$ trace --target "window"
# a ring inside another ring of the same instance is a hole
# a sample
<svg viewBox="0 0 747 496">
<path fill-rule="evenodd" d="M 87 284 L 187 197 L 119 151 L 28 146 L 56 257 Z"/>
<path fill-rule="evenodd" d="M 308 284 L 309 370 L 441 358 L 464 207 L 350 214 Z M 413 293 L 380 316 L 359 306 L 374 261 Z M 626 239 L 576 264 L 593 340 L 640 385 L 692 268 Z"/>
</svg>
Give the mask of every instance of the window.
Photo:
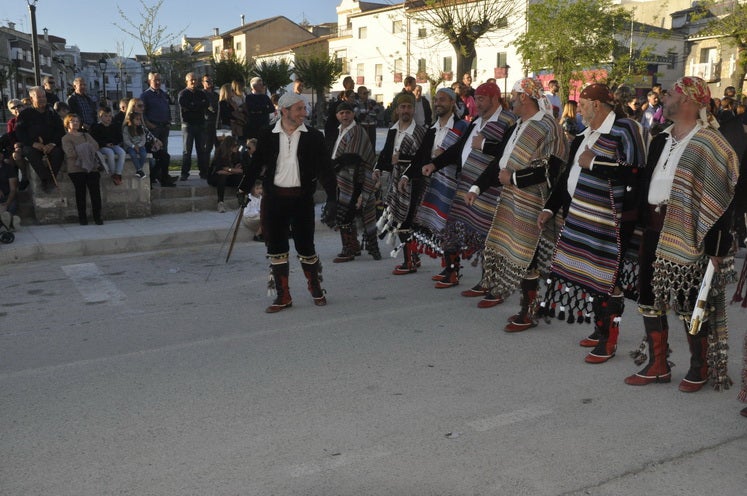
<svg viewBox="0 0 747 496">
<path fill-rule="evenodd" d="M 365 70 L 364 69 L 365 67 L 363 63 L 358 63 L 356 67 L 356 75 L 359 76 L 364 76 L 364 74 Z"/>
<path fill-rule="evenodd" d="M 398 59 L 394 61 L 394 71 L 395 73 L 399 73 L 401 74 L 403 72 L 404 62 L 402 59 Z"/>
<path fill-rule="evenodd" d="M 717 52 L 715 46 L 710 48 L 705 48 L 701 49 L 700 54 L 700 63 L 704 63 L 715 62 L 717 58 Z"/>
<path fill-rule="evenodd" d="M 452 57 L 444 57 L 443 60 L 443 72 L 452 72 Z"/>
<path fill-rule="evenodd" d="M 427 71 L 426 64 L 426 60 L 424 59 L 418 59 L 418 68 L 417 72 L 418 76 L 423 76 L 425 75 Z"/>
<path fill-rule="evenodd" d="M 348 65 L 347 54 L 347 50 L 340 50 L 335 53 L 334 57 L 336 62 L 341 69 L 343 74 L 349 74 Z"/>
<path fill-rule="evenodd" d="M 361 39 L 366 39 L 367 37 L 367 27 L 360 27 L 358 30 L 358 38 Z"/>
<path fill-rule="evenodd" d="M 235 49 L 237 52 L 242 50 L 242 43 L 240 42 L 236 42 L 235 45 Z"/>
<path fill-rule="evenodd" d="M 394 20 L 392 24 L 392 32 L 393 34 L 397 34 L 403 32 L 403 22 L 400 20 Z"/>
<path fill-rule="evenodd" d="M 496 63 L 496 67 L 505 67 L 507 64 L 507 53 L 505 52 L 498 52 L 497 55 Z"/>
<path fill-rule="evenodd" d="M 419 28 L 418 31 L 418 35 L 417 35 L 419 39 L 423 39 L 427 37 L 427 32 L 426 28 Z"/>
</svg>

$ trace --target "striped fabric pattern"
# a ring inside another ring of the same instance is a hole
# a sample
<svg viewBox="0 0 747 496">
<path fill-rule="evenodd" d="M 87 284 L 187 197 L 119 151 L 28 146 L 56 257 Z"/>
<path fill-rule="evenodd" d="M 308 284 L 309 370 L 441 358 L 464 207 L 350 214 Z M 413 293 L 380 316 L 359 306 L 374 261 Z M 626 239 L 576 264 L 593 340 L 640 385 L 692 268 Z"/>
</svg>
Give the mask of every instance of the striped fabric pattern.
<svg viewBox="0 0 747 496">
<path fill-rule="evenodd" d="M 481 193 L 470 208 L 465 201 L 468 190 L 495 157 L 478 150 L 472 150 L 462 167 L 455 195 L 447 221 L 446 230 L 446 237 L 453 243 L 455 238 L 461 238 L 462 246 L 469 253 L 479 252 L 483 249 L 486 237 L 493 218 L 500 193 L 501 187 L 492 187 Z M 504 140 L 507 130 L 514 125 L 516 118 L 514 114 L 503 110 L 496 121 L 488 122 L 480 133 L 485 137 L 486 141 L 500 142 Z M 471 146 L 468 142 L 464 146 Z"/>
<path fill-rule="evenodd" d="M 386 203 L 392 219 L 398 226 L 405 222 L 409 211 L 412 191 L 412 182 L 408 185 L 406 193 L 399 192 L 398 188 L 398 184 L 404 172 L 409 166 L 410 162 L 400 161 L 393 166 L 389 188 L 386 198 Z M 412 136 L 406 135 L 402 140 L 399 151 L 399 156 L 415 156 L 428 129 L 422 126 L 416 126 Z"/>
<path fill-rule="evenodd" d="M 433 173 L 431 177 L 424 177 L 426 188 L 422 201 L 417 211 L 414 223 L 417 226 L 436 232 L 443 230 L 446 224 L 446 220 L 456 191 L 457 181 L 456 182 L 457 165 L 451 165 Z"/>
<path fill-rule="evenodd" d="M 537 218 L 545 203 L 549 190 L 547 182 L 520 189 L 513 185 L 504 187 L 485 245 L 485 282 L 491 290 L 492 294 L 506 297 L 514 291 L 526 273 L 533 259 L 541 238 L 541 233 L 537 225 Z M 551 155 L 566 160 L 567 148 L 566 141 L 561 128 L 550 115 L 546 115 L 540 120 L 531 120 L 525 123 L 526 127 L 517 142 L 507 164 L 507 169 L 514 171 L 523 170 L 530 167 L 545 167 L 547 160 Z M 549 259 L 539 259 L 541 273 L 546 270 Z M 545 163 L 533 164 L 533 162 L 543 159 Z M 551 245 L 555 239 L 545 240 Z M 553 230 L 547 229 L 546 233 L 550 234 Z"/>
<path fill-rule="evenodd" d="M 362 194 L 367 198 L 367 202 L 363 205 L 364 217 L 363 221 L 367 231 L 371 228 L 375 234 L 375 212 L 374 183 L 372 177 L 372 171 L 375 164 L 376 158 L 370 139 L 360 126 L 356 125 L 341 138 L 334 159 L 347 154 L 357 155 L 361 161 L 358 167 L 342 167 L 337 174 L 338 196 L 338 218 L 345 218 L 352 220 L 352 213 L 355 209 L 355 205 L 350 205 L 354 189 L 355 183 L 363 183 Z"/>
</svg>

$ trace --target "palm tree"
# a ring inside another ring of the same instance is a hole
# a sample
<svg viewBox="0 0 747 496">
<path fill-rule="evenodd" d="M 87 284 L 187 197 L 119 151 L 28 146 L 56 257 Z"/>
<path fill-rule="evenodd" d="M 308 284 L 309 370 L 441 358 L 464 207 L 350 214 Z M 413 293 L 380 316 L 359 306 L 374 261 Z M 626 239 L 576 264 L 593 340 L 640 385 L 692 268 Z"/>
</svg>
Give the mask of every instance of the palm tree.
<svg viewBox="0 0 747 496">
<path fill-rule="evenodd" d="M 304 81 L 304 85 L 316 91 L 317 100 L 316 107 L 317 126 L 322 128 L 325 111 L 325 104 L 324 93 L 342 74 L 342 66 L 338 61 L 326 54 L 316 54 L 296 59 L 294 66 L 294 73 Z"/>
<path fill-rule="evenodd" d="M 293 72 L 289 62 L 285 58 L 280 60 L 268 62 L 263 61 L 255 65 L 251 73 L 261 78 L 271 94 L 275 93 L 281 88 L 285 86 L 291 82 L 290 76 Z"/>
</svg>

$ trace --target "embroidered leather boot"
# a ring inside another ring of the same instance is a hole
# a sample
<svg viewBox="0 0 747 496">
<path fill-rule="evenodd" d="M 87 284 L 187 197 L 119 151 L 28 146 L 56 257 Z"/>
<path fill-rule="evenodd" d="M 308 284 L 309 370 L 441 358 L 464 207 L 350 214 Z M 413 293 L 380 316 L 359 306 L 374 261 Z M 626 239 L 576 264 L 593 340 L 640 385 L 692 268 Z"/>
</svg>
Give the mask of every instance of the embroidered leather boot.
<svg viewBox="0 0 747 496">
<path fill-rule="evenodd" d="M 588 363 L 597 364 L 606 362 L 614 356 L 617 348 L 617 343 L 619 332 L 619 325 L 624 308 L 624 298 L 621 294 L 620 296 L 611 296 L 605 301 L 601 303 L 601 312 L 595 311 L 596 324 L 600 332 L 600 336 L 598 344 L 589 353 L 584 360 Z"/>
<path fill-rule="evenodd" d="M 435 288 L 442 289 L 452 287 L 458 285 L 460 276 L 459 272 L 460 270 L 460 259 L 458 254 L 449 252 L 445 254 L 446 262 L 446 266 L 443 272 L 442 278 L 435 283 Z"/>
<path fill-rule="evenodd" d="M 312 256 L 314 257 L 300 257 L 304 274 L 307 280 L 307 286 L 310 293 L 316 306 L 323 306 L 327 304 L 325 295 L 326 291 L 322 289 L 321 284 L 322 280 L 321 269 L 321 265 L 317 255 Z"/>
<path fill-rule="evenodd" d="M 693 336 L 688 331 L 689 323 L 685 320 L 685 328 L 691 356 L 690 361 L 690 367 L 684 379 L 680 382 L 679 387 L 680 391 L 689 393 L 699 391 L 705 384 L 708 380 L 708 369 L 707 356 L 709 327 L 707 322 L 702 323 L 699 333 Z"/>
<path fill-rule="evenodd" d="M 507 332 L 520 332 L 539 325 L 536 319 L 537 301 L 539 290 L 539 278 L 522 279 L 521 284 L 522 295 L 520 312 L 503 328 Z"/>
<path fill-rule="evenodd" d="M 350 226 L 340 226 L 340 233 L 342 245 L 342 251 L 333 259 L 333 263 L 342 263 L 352 261 L 355 257 L 352 230 Z"/>
<path fill-rule="evenodd" d="M 669 383 L 671 380 L 671 370 L 667 360 L 668 346 L 668 326 L 666 314 L 659 316 L 644 316 L 644 324 L 646 335 L 646 339 L 648 346 L 649 362 L 642 370 L 626 378 L 625 383 L 629 385 L 640 386 L 655 383 Z"/>
<path fill-rule="evenodd" d="M 417 272 L 417 268 L 415 266 L 413 258 L 412 250 L 409 242 L 404 245 L 402 250 L 404 258 L 404 263 L 395 267 L 395 268 L 392 272 L 393 275 L 404 275 Z"/>
<path fill-rule="evenodd" d="M 274 282 L 274 286 L 277 296 L 270 306 L 265 309 L 266 313 L 276 313 L 292 306 L 292 300 L 290 295 L 288 283 L 289 273 L 289 265 L 287 261 L 285 263 L 275 264 L 271 264 L 271 272 Z"/>
</svg>

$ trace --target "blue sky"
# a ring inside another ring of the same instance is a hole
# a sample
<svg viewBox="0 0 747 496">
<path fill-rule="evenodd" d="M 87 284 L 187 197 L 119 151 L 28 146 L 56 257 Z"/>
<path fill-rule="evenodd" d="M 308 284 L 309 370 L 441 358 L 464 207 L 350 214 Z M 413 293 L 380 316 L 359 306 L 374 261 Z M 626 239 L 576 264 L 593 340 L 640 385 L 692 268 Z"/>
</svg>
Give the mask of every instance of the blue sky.
<svg viewBox="0 0 747 496">
<path fill-rule="evenodd" d="M 337 22 L 336 9 L 341 0 L 246 0 L 242 1 L 224 0 L 165 0 L 159 15 L 160 24 L 167 27 L 167 32 L 177 33 L 185 29 L 186 36 L 202 36 L 211 35 L 214 27 L 223 32 L 239 26 L 241 13 L 245 15 L 246 22 L 282 15 L 295 22 L 301 22 L 305 17 L 310 23 Z M 117 51 L 117 42 L 124 44 L 126 57 L 144 53 L 142 46 L 111 23 L 121 23 L 117 8 L 119 4 L 132 20 L 139 20 L 140 1 L 133 0 L 39 0 L 36 5 L 37 29 L 40 34 L 45 26 L 51 34 L 67 39 L 68 45 L 77 45 L 83 51 Z M 15 22 L 17 29 L 31 33 L 27 0 L 0 0 L 0 24 L 7 26 L 8 21 Z M 378 3 L 397 3 L 386 0 L 378 0 Z M 147 5 L 154 4 L 155 0 L 146 0 Z"/>
</svg>

